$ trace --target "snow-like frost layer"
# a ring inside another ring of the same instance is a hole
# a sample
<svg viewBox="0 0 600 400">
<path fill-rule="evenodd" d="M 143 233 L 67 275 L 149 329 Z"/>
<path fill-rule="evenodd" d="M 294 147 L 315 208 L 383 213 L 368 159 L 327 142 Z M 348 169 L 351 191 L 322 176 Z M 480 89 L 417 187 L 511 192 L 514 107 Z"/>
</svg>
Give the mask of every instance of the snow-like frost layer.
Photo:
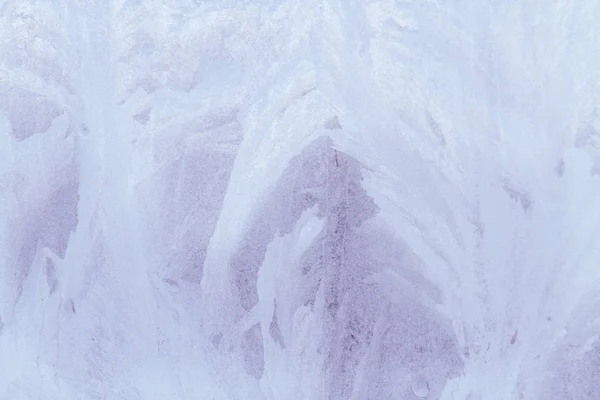
<svg viewBox="0 0 600 400">
<path fill-rule="evenodd" d="M 360 1 L 356 0 L 262 1 L 3 0 L 0 9 L 0 398 L 113 399 L 419 399 L 600 399 L 600 268 L 600 151 L 599 3 L 592 1 Z"/>
</svg>

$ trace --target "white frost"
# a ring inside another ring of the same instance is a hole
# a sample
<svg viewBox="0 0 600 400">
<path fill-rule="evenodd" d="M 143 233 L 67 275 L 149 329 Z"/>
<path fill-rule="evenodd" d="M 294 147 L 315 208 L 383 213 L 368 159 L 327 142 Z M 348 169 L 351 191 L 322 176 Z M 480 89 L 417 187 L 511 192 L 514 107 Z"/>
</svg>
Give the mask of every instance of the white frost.
<svg viewBox="0 0 600 400">
<path fill-rule="evenodd" d="M 418 398 L 444 400 L 600 399 L 600 268 L 600 23 L 600 3 L 594 0 L 563 1 L 319 0 L 196 1 L 80 0 L 5 0 L 0 3 L 0 399 L 71 399 L 352 400 Z"/>
</svg>

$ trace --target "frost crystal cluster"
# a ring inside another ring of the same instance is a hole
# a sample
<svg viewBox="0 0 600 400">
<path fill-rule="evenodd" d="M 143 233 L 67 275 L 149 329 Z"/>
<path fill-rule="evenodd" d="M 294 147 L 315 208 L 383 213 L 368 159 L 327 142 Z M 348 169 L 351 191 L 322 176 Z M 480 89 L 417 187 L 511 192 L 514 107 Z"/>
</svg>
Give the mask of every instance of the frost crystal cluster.
<svg viewBox="0 0 600 400">
<path fill-rule="evenodd" d="M 600 143 L 600 2 L 595 0 L 0 0 L 0 400 L 600 400 Z"/>
</svg>

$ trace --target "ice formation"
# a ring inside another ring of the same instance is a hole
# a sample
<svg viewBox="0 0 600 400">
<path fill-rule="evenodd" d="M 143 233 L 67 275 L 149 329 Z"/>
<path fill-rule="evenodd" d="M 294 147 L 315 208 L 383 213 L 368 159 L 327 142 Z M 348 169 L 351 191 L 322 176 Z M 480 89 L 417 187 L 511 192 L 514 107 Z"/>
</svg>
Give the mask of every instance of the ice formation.
<svg viewBox="0 0 600 400">
<path fill-rule="evenodd" d="M 0 399 L 184 400 L 600 400 L 600 68 L 600 2 L 549 0 L 302 0 L 0 0 Z"/>
</svg>

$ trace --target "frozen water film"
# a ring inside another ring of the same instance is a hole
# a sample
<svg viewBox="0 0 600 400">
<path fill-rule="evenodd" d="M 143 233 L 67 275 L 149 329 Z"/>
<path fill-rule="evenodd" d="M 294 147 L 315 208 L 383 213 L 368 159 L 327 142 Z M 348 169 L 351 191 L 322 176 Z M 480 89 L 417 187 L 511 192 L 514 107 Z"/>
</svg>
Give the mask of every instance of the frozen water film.
<svg viewBox="0 0 600 400">
<path fill-rule="evenodd" d="M 600 400 L 600 2 L 593 0 L 254 0 L 0 0 L 0 400 Z"/>
</svg>

